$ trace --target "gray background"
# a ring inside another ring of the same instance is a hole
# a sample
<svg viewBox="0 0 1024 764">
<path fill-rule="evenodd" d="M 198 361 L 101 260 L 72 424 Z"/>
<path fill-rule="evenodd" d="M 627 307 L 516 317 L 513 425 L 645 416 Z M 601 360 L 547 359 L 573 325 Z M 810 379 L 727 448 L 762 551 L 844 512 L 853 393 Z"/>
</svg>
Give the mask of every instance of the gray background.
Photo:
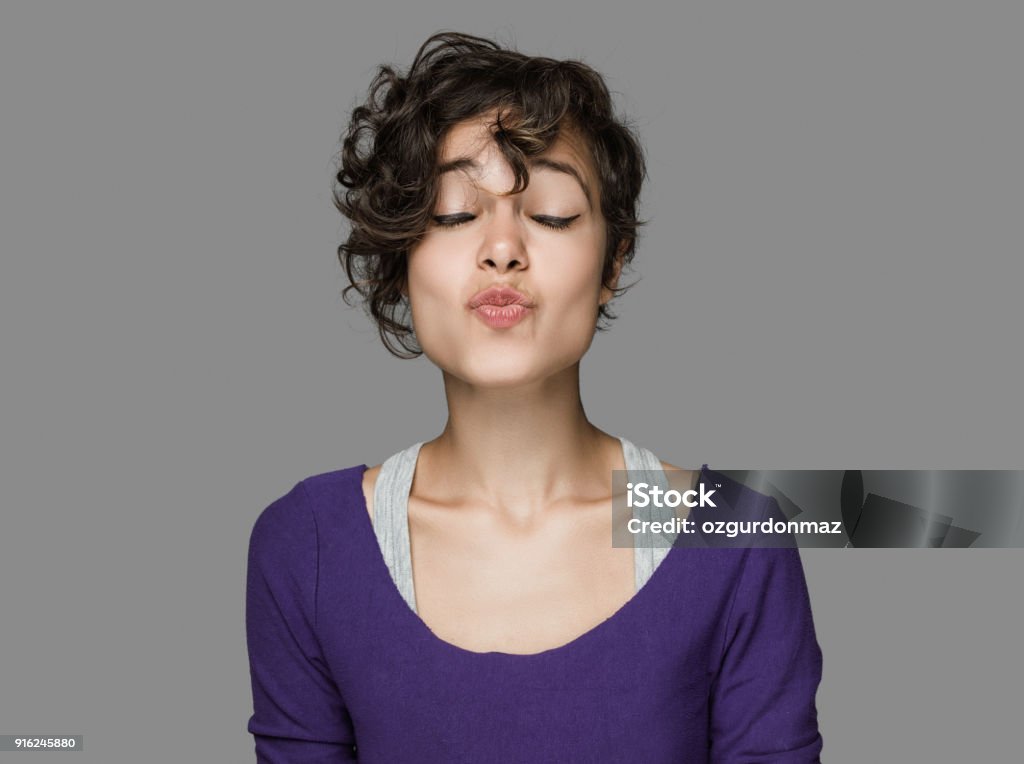
<svg viewBox="0 0 1024 764">
<path fill-rule="evenodd" d="M 369 323 L 337 297 L 344 282 L 333 251 L 345 230 L 330 201 L 331 164 L 343 122 L 380 61 L 409 62 L 420 41 L 441 27 L 497 36 L 531 53 L 583 58 L 604 73 L 643 136 L 652 165 L 643 211 L 650 221 L 635 264 L 641 283 L 619 303 L 620 322 L 597 341 L 584 362 L 585 405 L 595 423 L 687 468 L 1022 469 L 1021 326 L 1021 11 L 1010 2 L 709 3 L 668 10 L 659 3 L 461 3 L 395 4 L 192 2 L 8 2 L 0 9 L 0 209 L 2 213 L 0 431 L 0 603 L 0 733 L 84 733 L 83 762 L 251 761 L 249 676 L 244 641 L 244 566 L 249 530 L 262 508 L 306 475 L 381 459 L 441 429 L 441 376 L 427 361 L 403 362 L 386 355 Z M 805 550 L 804 557 L 826 667 L 818 704 L 827 762 L 1008 760 L 1016 757 L 1022 678 L 1021 551 Z M 627 389 L 645 404 L 621 405 Z"/>
</svg>

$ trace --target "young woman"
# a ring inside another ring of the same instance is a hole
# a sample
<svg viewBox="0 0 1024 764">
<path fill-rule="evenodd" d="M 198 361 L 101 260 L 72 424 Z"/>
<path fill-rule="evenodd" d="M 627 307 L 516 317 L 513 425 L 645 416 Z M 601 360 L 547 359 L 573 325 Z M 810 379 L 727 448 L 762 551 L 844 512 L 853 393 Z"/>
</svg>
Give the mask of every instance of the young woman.
<svg viewBox="0 0 1024 764">
<path fill-rule="evenodd" d="M 400 357 L 424 354 L 442 371 L 449 421 L 437 438 L 407 447 L 373 468 L 361 465 L 305 478 L 264 510 L 253 528 L 249 551 L 247 627 L 254 705 L 249 725 L 260 762 L 542 762 L 817 761 L 821 747 L 814 704 L 822 663 L 797 550 L 718 548 L 697 537 L 678 537 L 670 548 L 610 544 L 613 470 L 641 470 L 687 489 L 714 483 L 717 500 L 759 517 L 778 512 L 778 504 L 706 468 L 682 471 L 628 440 L 605 433 L 588 420 L 580 401 L 579 364 L 620 288 L 620 272 L 634 255 L 644 160 L 634 135 L 615 115 L 603 78 L 580 62 L 532 58 L 477 37 L 448 33 L 429 38 L 404 76 L 383 66 L 345 135 L 336 199 L 352 230 L 339 252 L 354 291 L 363 298 L 387 348 Z M 622 390 L 623 406 L 642 392 Z"/>
</svg>

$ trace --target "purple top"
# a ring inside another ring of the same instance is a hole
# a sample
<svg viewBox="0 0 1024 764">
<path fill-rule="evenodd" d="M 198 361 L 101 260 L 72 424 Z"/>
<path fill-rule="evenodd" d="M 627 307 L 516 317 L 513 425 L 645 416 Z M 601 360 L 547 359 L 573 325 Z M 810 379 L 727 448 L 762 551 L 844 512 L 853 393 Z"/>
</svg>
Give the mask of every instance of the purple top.
<svg viewBox="0 0 1024 764">
<path fill-rule="evenodd" d="M 797 548 L 711 548 L 682 536 L 644 586 L 612 616 L 563 646 L 530 655 L 467 651 L 438 638 L 405 602 L 390 575 L 374 533 L 361 488 L 366 464 L 307 477 L 263 510 L 251 532 L 247 575 L 246 622 L 254 711 L 248 722 L 259 763 L 318 764 L 356 760 L 371 762 L 681 762 L 818 762 L 821 746 L 815 702 L 822 667 L 801 560 Z M 782 517 L 777 502 L 703 466 L 702 481 L 722 484 L 715 498 L 760 517 Z"/>
</svg>

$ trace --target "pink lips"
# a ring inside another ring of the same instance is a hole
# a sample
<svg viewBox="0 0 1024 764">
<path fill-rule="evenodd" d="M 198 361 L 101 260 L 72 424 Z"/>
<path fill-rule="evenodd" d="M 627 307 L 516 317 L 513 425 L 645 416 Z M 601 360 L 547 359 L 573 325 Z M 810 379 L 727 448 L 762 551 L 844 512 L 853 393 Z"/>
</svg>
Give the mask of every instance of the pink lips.
<svg viewBox="0 0 1024 764">
<path fill-rule="evenodd" d="M 533 306 L 532 302 L 527 296 L 508 285 L 491 287 L 478 293 L 469 301 L 468 306 L 484 323 L 493 328 L 508 328 L 518 323 L 529 313 Z"/>
</svg>

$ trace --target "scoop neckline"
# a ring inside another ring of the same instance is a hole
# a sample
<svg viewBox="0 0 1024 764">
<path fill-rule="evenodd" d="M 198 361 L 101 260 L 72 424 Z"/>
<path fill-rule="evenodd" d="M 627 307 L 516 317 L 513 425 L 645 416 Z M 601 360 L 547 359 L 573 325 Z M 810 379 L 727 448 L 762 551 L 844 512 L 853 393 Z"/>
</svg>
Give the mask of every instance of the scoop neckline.
<svg viewBox="0 0 1024 764">
<path fill-rule="evenodd" d="M 418 613 L 409 606 L 391 575 L 376 536 L 361 484 L 369 465 L 362 464 L 355 467 L 358 471 L 355 487 L 361 518 L 359 524 L 368 540 L 378 577 L 383 576 L 389 598 L 396 600 L 404 618 L 410 621 L 422 637 L 446 651 L 474 659 L 511 660 L 521 661 L 540 660 L 575 649 L 582 643 L 592 641 L 611 628 L 613 621 L 620 621 L 638 607 L 637 602 L 649 596 L 654 583 L 660 577 L 667 575 L 663 570 L 669 565 L 669 561 L 680 554 L 682 546 L 674 543 L 641 587 L 609 616 L 565 643 L 536 652 L 526 653 L 512 653 L 498 650 L 476 651 L 455 644 L 444 639 L 434 632 Z M 705 462 L 699 471 L 698 483 L 703 482 L 708 466 Z"/>
</svg>

